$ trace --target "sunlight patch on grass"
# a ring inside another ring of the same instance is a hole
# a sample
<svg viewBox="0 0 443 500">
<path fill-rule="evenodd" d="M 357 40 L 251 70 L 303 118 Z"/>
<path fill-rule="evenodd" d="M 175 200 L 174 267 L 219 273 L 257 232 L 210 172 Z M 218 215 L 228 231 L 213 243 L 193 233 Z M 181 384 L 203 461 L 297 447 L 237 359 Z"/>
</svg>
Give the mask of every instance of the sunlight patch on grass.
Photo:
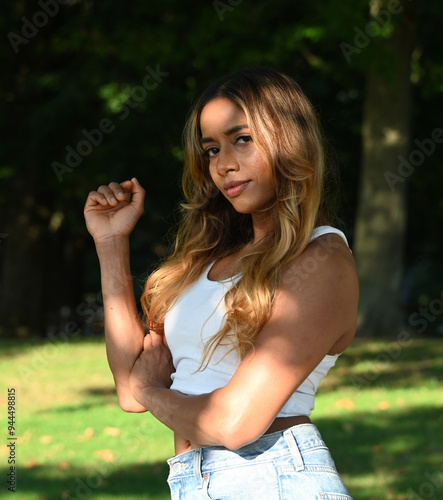
<svg viewBox="0 0 443 500">
<path fill-rule="evenodd" d="M 81 493 L 96 500 L 114 499 L 169 499 L 166 459 L 174 454 L 172 432 L 154 419 L 149 413 L 133 414 L 123 412 L 119 407 L 106 357 L 104 341 L 91 341 L 6 343 L 1 352 L 0 381 L 3 387 L 15 387 L 17 391 L 17 426 L 19 438 L 19 462 L 18 479 L 20 500 L 43 500 L 79 498 Z M 418 489 L 426 478 L 425 473 L 439 470 L 443 461 L 443 410 L 441 398 L 441 382 L 443 378 L 443 347 L 440 340 L 415 339 L 411 345 L 403 347 L 395 359 L 376 360 L 380 353 L 396 352 L 391 341 L 356 341 L 337 363 L 320 387 L 312 417 L 330 448 L 339 470 L 354 497 L 360 500 L 415 500 Z M 0 451 L 2 474 L 8 450 L 1 444 Z M 6 391 L 0 395 L 0 411 L 6 412 Z"/>
</svg>

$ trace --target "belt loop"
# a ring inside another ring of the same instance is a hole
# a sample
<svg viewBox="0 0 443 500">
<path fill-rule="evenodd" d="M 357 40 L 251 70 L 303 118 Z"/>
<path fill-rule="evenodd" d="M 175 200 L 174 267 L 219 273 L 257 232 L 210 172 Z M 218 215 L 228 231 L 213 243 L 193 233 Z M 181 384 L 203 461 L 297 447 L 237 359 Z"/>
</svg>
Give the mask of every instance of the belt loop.
<svg viewBox="0 0 443 500">
<path fill-rule="evenodd" d="M 202 463 L 202 448 L 198 448 L 194 450 L 194 461 L 193 465 L 195 478 L 197 482 L 197 488 L 200 489 L 203 487 L 203 479 L 201 471 Z"/>
<path fill-rule="evenodd" d="M 295 464 L 296 471 L 303 471 L 305 467 L 302 456 L 295 438 L 290 428 L 283 432 L 286 443 L 290 449 L 290 450 L 294 460 Z"/>
</svg>

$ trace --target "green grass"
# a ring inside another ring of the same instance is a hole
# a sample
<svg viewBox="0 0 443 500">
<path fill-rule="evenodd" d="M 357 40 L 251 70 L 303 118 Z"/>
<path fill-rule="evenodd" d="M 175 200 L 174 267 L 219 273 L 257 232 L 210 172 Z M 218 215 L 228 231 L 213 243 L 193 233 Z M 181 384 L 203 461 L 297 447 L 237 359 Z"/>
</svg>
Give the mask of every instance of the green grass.
<svg viewBox="0 0 443 500">
<path fill-rule="evenodd" d="M 4 431 L 0 446 L 1 496 L 7 492 L 6 476 L 9 451 L 7 447 L 7 387 L 14 387 L 17 392 L 17 490 L 13 498 L 20 500 L 67 500 L 92 498 L 96 500 L 127 499 L 169 499 L 169 493 L 166 481 L 168 470 L 165 460 L 173 455 L 172 433 L 148 414 L 126 414 L 118 407 L 102 341 L 65 342 L 4 342 L 0 343 L 0 408 Z M 321 385 L 312 417 L 330 448 L 339 470 L 355 500 L 413 500 L 421 498 L 443 499 L 443 402 L 441 384 L 443 377 L 443 341 L 415 339 L 408 343 L 393 341 L 355 341 Z"/>
</svg>

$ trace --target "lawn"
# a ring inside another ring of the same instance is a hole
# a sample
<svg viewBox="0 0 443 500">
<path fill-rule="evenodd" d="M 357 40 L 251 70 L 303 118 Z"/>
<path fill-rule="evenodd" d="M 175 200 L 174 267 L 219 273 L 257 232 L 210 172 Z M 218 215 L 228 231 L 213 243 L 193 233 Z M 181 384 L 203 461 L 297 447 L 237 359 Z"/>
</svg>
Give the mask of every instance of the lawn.
<svg viewBox="0 0 443 500">
<path fill-rule="evenodd" d="M 161 500 L 170 498 L 166 481 L 168 470 L 165 460 L 173 455 L 172 433 L 148 414 L 128 414 L 119 410 L 102 340 L 63 342 L 2 342 L 0 358 L 0 409 L 3 421 L 3 437 L 0 445 L 1 497 L 19 500 L 85 500 L 138 499 Z M 441 385 L 443 377 L 443 342 L 438 339 L 414 339 L 398 337 L 388 341 L 357 340 L 341 358 L 320 387 L 312 420 L 318 426 L 331 450 L 337 466 L 355 500 L 413 500 L 422 498 L 443 499 L 443 401 Z M 8 387 L 16 390 L 16 440 L 17 483 L 15 495 L 7 490 L 8 459 L 11 453 L 8 446 L 7 413 Z"/>
</svg>

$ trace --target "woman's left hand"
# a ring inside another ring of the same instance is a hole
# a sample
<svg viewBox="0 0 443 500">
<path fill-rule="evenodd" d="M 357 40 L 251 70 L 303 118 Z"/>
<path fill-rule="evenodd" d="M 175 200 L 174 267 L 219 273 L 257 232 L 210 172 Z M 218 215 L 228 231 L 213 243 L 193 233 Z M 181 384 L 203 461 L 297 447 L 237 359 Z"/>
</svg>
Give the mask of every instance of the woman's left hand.
<svg viewBox="0 0 443 500">
<path fill-rule="evenodd" d="M 139 403 L 144 405 L 149 411 L 149 407 L 146 404 L 146 396 L 150 389 L 156 387 L 165 388 L 169 388 L 172 382 L 171 375 L 175 370 L 170 351 L 166 344 L 164 336 L 152 331 L 144 338 L 143 350 L 137 359 L 132 369 L 129 380 L 131 390 L 134 397 Z"/>
</svg>

